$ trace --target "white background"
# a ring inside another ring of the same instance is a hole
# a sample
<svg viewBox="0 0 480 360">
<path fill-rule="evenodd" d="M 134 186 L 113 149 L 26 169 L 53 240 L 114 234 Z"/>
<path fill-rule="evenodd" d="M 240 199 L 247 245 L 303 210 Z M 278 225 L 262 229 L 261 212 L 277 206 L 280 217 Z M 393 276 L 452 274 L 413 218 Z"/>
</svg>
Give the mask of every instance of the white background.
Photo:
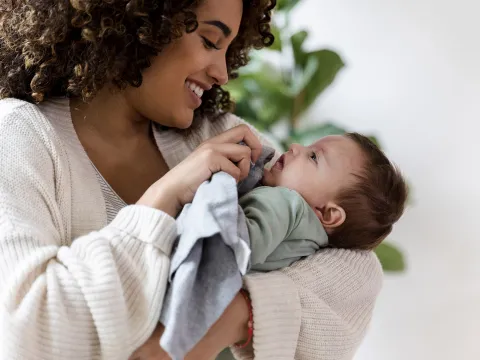
<svg viewBox="0 0 480 360">
<path fill-rule="evenodd" d="M 339 51 L 347 65 L 335 83 L 318 101 L 307 117 L 312 121 L 334 120 L 350 129 L 378 135 L 388 154 L 403 170 L 412 184 L 415 203 L 395 229 L 392 238 L 405 250 L 409 270 L 403 275 L 387 275 L 370 331 L 355 360 L 441 360 L 480 359 L 480 159 L 480 1 L 476 0 L 318 0 L 303 0 L 292 20 L 296 28 L 304 27 L 312 33 L 308 44 L 310 48 L 326 47 Z"/>
</svg>

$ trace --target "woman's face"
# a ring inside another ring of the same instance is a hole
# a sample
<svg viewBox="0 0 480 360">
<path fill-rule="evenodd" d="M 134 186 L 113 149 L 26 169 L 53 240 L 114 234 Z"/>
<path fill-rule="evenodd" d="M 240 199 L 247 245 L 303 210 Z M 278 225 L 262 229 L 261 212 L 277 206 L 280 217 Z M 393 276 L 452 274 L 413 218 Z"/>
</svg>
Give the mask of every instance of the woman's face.
<svg viewBox="0 0 480 360">
<path fill-rule="evenodd" d="M 143 84 L 138 88 L 127 88 L 126 93 L 126 99 L 136 112 L 153 121 L 165 126 L 183 129 L 189 127 L 192 123 L 194 111 L 200 106 L 203 91 L 211 88 L 213 84 L 224 85 L 228 80 L 226 61 L 226 53 L 230 44 L 237 34 L 241 22 L 243 5 L 242 0 L 204 0 L 196 11 L 198 26 L 197 30 L 182 37 L 168 45 L 159 55 L 152 59 L 152 65 L 143 72 Z"/>
</svg>

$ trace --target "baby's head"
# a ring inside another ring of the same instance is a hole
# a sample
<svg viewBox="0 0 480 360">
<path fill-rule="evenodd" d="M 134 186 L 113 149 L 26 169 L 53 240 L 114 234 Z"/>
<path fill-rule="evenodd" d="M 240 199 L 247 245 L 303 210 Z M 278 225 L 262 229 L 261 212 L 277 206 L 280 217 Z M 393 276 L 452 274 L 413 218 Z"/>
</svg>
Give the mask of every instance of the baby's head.
<svg viewBox="0 0 480 360">
<path fill-rule="evenodd" d="M 393 225 L 403 213 L 408 193 L 407 185 L 399 171 L 376 145 L 365 136 L 355 133 L 351 133 L 344 135 L 327 136 L 307 147 L 295 144 L 290 147 L 289 151 L 282 155 L 271 169 L 264 172 L 263 184 L 267 186 L 281 186 L 297 191 L 313 209 L 329 235 L 329 244 L 334 247 L 364 249 L 374 249 L 391 231 Z"/>
</svg>

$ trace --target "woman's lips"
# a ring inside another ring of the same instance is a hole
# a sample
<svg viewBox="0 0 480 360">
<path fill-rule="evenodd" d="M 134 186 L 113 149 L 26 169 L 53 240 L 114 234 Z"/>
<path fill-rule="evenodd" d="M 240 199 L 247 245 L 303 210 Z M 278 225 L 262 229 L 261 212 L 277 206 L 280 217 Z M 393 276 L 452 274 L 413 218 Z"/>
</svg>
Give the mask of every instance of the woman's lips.
<svg viewBox="0 0 480 360">
<path fill-rule="evenodd" d="M 202 99 L 193 91 L 186 85 L 185 84 L 185 88 L 188 93 L 188 97 L 189 97 L 194 109 L 196 109 L 201 106 L 202 102 Z"/>
</svg>

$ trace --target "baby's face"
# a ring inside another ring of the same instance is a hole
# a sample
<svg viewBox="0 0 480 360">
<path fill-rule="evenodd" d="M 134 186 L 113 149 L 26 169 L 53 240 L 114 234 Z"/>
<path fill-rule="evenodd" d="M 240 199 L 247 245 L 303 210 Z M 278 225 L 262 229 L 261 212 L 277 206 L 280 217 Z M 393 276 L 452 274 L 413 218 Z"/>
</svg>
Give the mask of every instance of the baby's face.
<svg viewBox="0 0 480 360">
<path fill-rule="evenodd" d="M 282 155 L 270 170 L 266 170 L 262 183 L 267 186 L 282 186 L 296 191 L 313 207 L 322 208 L 329 202 L 334 200 L 339 191 L 352 184 L 355 180 L 354 174 L 360 173 L 364 162 L 363 156 L 360 149 L 354 141 L 344 136 L 335 135 L 322 138 L 310 146 L 306 147 L 297 144 L 291 145 L 289 151 Z"/>
</svg>

